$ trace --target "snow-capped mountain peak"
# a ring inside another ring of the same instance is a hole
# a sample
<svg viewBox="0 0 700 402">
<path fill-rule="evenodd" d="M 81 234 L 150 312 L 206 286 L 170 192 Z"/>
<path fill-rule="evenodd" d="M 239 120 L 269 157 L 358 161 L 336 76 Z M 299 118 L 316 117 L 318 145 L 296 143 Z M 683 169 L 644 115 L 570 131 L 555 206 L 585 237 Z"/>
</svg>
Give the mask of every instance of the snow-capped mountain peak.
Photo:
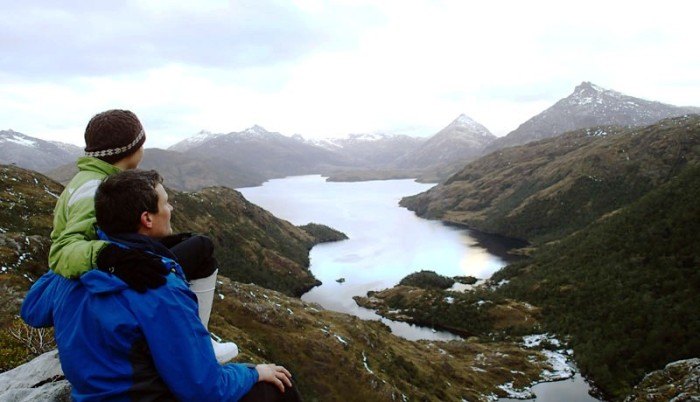
<svg viewBox="0 0 700 402">
<path fill-rule="evenodd" d="M 205 130 L 201 130 L 200 132 L 193 136 L 185 139 L 169 147 L 168 150 L 180 152 L 183 152 L 209 141 L 222 135 L 210 132 Z"/>
<path fill-rule="evenodd" d="M 334 149 L 343 148 L 360 144 L 364 144 L 377 143 L 383 141 L 389 141 L 400 138 L 405 137 L 401 135 L 375 132 L 377 133 L 350 133 L 343 136 L 317 139 L 312 139 L 304 140 L 308 143 L 328 149 Z"/>
<path fill-rule="evenodd" d="M 464 114 L 460 114 L 453 122 L 451 126 L 455 128 L 460 128 L 465 131 L 485 136 L 491 137 L 492 135 L 486 127 Z"/>
<path fill-rule="evenodd" d="M 262 135 L 265 134 L 270 133 L 262 127 L 258 125 L 254 125 L 254 126 L 248 128 L 243 131 L 242 134 Z"/>
<path fill-rule="evenodd" d="M 82 154 L 82 148 L 75 145 L 53 141 L 48 141 L 33 137 L 11 130 L 0 130 L 0 164 L 15 164 L 24 168 L 44 172 L 65 164 L 72 162 Z"/>
<path fill-rule="evenodd" d="M 614 125 L 626 127 L 636 127 L 652 124 L 662 119 L 692 113 L 697 113 L 698 108 L 690 107 L 679 107 L 634 97 L 612 90 L 602 88 L 589 82 L 585 81 L 575 87 L 571 95 L 558 101 L 554 105 L 520 125 L 517 129 L 505 136 L 497 139 L 486 148 L 485 153 L 492 152 L 497 149 L 523 144 L 533 141 L 557 136 L 569 131 L 598 126 Z"/>
<path fill-rule="evenodd" d="M 572 105 L 603 104 L 604 105 L 606 98 L 615 102 L 619 101 L 626 96 L 616 91 L 606 89 L 589 82 L 583 82 L 578 86 L 577 86 L 572 94 L 569 98 L 569 103 Z"/>
</svg>

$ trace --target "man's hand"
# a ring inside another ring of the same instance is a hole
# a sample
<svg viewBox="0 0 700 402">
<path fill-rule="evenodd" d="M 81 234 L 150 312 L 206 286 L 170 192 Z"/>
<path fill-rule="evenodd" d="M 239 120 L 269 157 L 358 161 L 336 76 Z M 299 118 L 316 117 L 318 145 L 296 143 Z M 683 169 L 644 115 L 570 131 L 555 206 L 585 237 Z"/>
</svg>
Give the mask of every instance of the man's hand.
<svg viewBox="0 0 700 402">
<path fill-rule="evenodd" d="M 258 381 L 265 381 L 276 385 L 281 392 L 285 392 L 285 387 L 292 387 L 292 383 L 290 379 L 292 376 L 290 372 L 284 367 L 273 364 L 259 364 L 254 367 L 258 373 L 259 377 Z"/>
<path fill-rule="evenodd" d="M 97 266 L 99 270 L 113 274 L 123 281 L 131 288 L 141 293 L 145 292 L 149 288 L 158 288 L 166 283 L 166 276 L 169 272 L 159 257 L 140 251 L 120 247 L 113 244 L 108 244 L 99 254 L 97 260 Z"/>
</svg>

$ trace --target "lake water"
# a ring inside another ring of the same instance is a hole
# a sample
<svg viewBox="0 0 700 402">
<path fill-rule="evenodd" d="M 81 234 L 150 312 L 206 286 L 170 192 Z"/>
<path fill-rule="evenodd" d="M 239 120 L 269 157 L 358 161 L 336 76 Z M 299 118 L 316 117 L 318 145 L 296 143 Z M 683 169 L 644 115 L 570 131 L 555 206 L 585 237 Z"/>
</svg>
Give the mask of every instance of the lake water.
<svg viewBox="0 0 700 402">
<path fill-rule="evenodd" d="M 364 297 L 369 290 L 381 290 L 395 286 L 405 276 L 421 270 L 430 270 L 445 276 L 472 276 L 482 279 L 488 278 L 511 259 L 506 253 L 509 245 L 506 239 L 474 233 L 468 230 L 417 217 L 414 213 L 397 205 L 402 197 L 423 192 L 434 185 L 407 180 L 368 181 L 364 182 L 326 182 L 322 176 L 310 175 L 271 180 L 261 186 L 237 189 L 247 200 L 296 225 L 315 223 L 327 225 L 346 234 L 349 240 L 316 245 L 310 252 L 310 270 L 323 284 L 302 295 L 302 300 L 315 302 L 327 309 L 355 315 L 364 319 L 380 320 L 391 327 L 393 333 L 410 340 L 423 339 L 441 340 L 460 339 L 451 333 L 384 319 L 371 310 L 359 307 L 351 297 L 358 295 Z M 548 397 L 548 386 L 559 382 L 539 384 L 538 402 L 552 402 L 556 401 L 583 402 L 596 401 L 587 395 L 588 385 L 577 375 L 573 380 L 564 380 L 565 385 L 571 383 L 575 395 L 562 399 Z M 583 394 L 577 390 L 583 386 Z M 550 395 L 558 395 L 556 389 Z"/>
<path fill-rule="evenodd" d="M 528 402 L 594 402 L 599 401 L 588 394 L 590 387 L 581 376 L 577 373 L 572 378 L 558 381 L 542 383 L 534 385 L 531 389 L 536 396 L 534 399 L 528 399 Z M 498 402 L 521 402 L 523 400 L 507 398 L 500 398 Z"/>
<path fill-rule="evenodd" d="M 323 177 L 314 175 L 293 177 L 268 181 L 263 186 L 237 189 L 251 202 L 296 225 L 303 225 L 311 222 L 327 225 L 346 234 L 349 240 L 317 245 L 310 252 L 310 270 L 323 284 L 302 296 L 303 300 L 318 303 L 327 309 L 356 315 L 368 319 L 381 319 L 391 327 L 393 332 L 408 339 L 459 339 L 456 335 L 383 319 L 370 310 L 358 306 L 352 298 L 356 295 L 366 296 L 367 291 L 393 287 L 405 276 L 421 270 L 431 270 L 446 276 L 468 275 L 486 279 L 505 264 L 504 258 L 490 252 L 465 230 L 434 221 L 418 218 L 413 212 L 398 206 L 400 198 L 427 190 L 433 185 L 407 180 L 371 181 L 350 183 L 340 182 L 326 182 Z"/>
</svg>

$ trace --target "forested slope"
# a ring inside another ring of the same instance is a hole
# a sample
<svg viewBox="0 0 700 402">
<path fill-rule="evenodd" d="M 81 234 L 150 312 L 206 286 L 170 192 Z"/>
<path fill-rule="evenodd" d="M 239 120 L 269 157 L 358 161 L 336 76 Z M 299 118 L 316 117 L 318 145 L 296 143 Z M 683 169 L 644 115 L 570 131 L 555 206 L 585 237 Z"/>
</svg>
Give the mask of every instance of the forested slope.
<svg viewBox="0 0 700 402">
<path fill-rule="evenodd" d="M 505 296 L 527 301 L 542 308 L 547 326 L 557 332 L 569 335 L 580 369 L 607 393 L 617 398 L 624 396 L 646 373 L 661 368 L 671 361 L 700 356 L 700 316 L 696 313 L 700 302 L 700 237 L 697 232 L 700 214 L 700 165 L 694 163 L 668 182 L 631 205 L 593 224 L 589 227 L 559 242 L 540 248 L 530 261 L 511 265 L 494 275 L 493 282 L 508 281 L 496 291 Z"/>
</svg>

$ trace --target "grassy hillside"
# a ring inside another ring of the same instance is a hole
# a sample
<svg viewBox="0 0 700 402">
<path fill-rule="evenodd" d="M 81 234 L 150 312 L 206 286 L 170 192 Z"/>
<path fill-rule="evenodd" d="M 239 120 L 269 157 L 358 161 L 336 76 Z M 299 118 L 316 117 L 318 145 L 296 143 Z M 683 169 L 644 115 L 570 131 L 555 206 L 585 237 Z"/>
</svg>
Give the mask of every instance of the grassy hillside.
<svg viewBox="0 0 700 402">
<path fill-rule="evenodd" d="M 700 300 L 700 239 L 698 232 L 700 217 L 700 165 L 694 164 L 685 169 L 677 176 L 631 205 L 598 221 L 586 229 L 554 244 L 540 248 L 531 261 L 512 265 L 494 275 L 493 282 L 509 281 L 496 292 L 504 296 L 524 300 L 541 307 L 546 324 L 557 332 L 569 335 L 580 367 L 607 394 L 619 399 L 647 373 L 675 360 L 700 356 L 700 318 L 697 313 Z"/>
<path fill-rule="evenodd" d="M 696 313 L 700 300 L 700 237 L 697 232 L 700 217 L 700 116 L 692 115 L 663 121 L 641 129 L 603 128 L 582 130 L 551 139 L 499 151 L 470 164 L 444 184 L 401 202 L 421 215 L 458 223 L 486 231 L 527 239 L 536 245 L 532 259 L 510 265 L 493 276 L 492 284 L 504 283 L 492 295 L 474 294 L 453 298 L 469 307 L 458 310 L 463 317 L 469 309 L 474 315 L 479 309 L 474 301 L 491 300 L 497 307 L 510 299 L 533 306 L 539 311 L 536 317 L 546 329 L 567 338 L 574 349 L 579 367 L 608 397 L 620 401 L 644 375 L 673 361 L 700 356 L 700 321 Z M 400 290 L 389 290 L 380 295 L 389 308 L 378 302 L 377 306 L 397 315 L 397 308 L 411 307 L 410 321 L 436 320 L 438 325 L 469 333 L 488 330 L 494 321 L 458 318 L 452 306 L 440 302 L 446 292 L 429 293 L 409 299 Z"/>
<path fill-rule="evenodd" d="M 227 340 L 234 340 L 240 347 L 239 362 L 273 362 L 284 365 L 292 371 L 296 382 L 306 401 L 385 401 L 408 400 L 433 401 L 492 401 L 494 396 L 506 396 L 504 384 L 519 390 L 539 379 L 544 370 L 553 368 L 542 353 L 511 342 L 454 341 L 450 342 L 409 341 L 392 335 L 387 327 L 377 321 L 365 321 L 350 315 L 327 311 L 315 304 L 307 303 L 289 295 L 314 278 L 302 270 L 308 262 L 308 248 L 317 240 L 307 232 L 275 217 L 244 199 L 238 192 L 217 186 L 195 194 L 171 192 L 171 203 L 175 206 L 174 225 L 180 232 L 185 230 L 211 234 L 218 246 L 217 254 L 222 265 L 219 285 L 210 323 L 210 331 Z M 26 337 L 19 341 L 10 332 L 17 329 L 36 336 L 16 318 L 24 294 L 34 280 L 45 272 L 53 204 L 62 186 L 41 175 L 11 166 L 0 166 L 0 325 L 0 372 L 11 368 L 38 354 Z M 315 224 L 306 228 L 326 240 L 335 240 L 340 234 Z M 247 282 L 254 281 L 276 287 L 280 292 Z M 240 282 L 231 280 L 222 274 L 241 277 Z M 49 332 L 41 335 L 52 338 Z"/>
<path fill-rule="evenodd" d="M 308 250 L 319 241 L 313 235 L 278 218 L 245 200 L 239 192 L 222 187 L 206 189 L 199 193 L 180 193 L 169 189 L 171 203 L 176 207 L 173 216 L 173 228 L 177 231 L 190 231 L 211 236 L 217 246 L 216 253 L 221 273 L 246 283 L 254 283 L 291 295 L 298 295 L 318 283 L 308 269 Z M 0 369 L 6 369 L 26 358 L 28 352 L 20 348 L 7 333 L 19 309 L 23 295 L 35 280 L 48 270 L 47 262 L 54 205 L 64 186 L 43 175 L 14 166 L 0 165 L 0 329 Z M 324 241 L 333 240 L 340 235 L 327 227 L 324 232 Z"/>
<path fill-rule="evenodd" d="M 221 300 L 217 300 L 211 328 L 217 335 L 237 341 L 241 349 L 238 361 L 273 361 L 283 364 L 291 370 L 306 401 L 432 401 L 436 402 L 469 400 L 483 402 L 492 401 L 493 396 L 507 396 L 499 385 L 511 383 L 514 389 L 524 388 L 539 377 L 543 368 L 548 367 L 539 351 L 523 348 L 513 342 L 420 341 L 414 342 L 392 335 L 389 329 L 378 321 L 363 320 L 354 316 L 325 310 L 319 306 L 255 286 L 225 280 L 220 288 Z"/>
<path fill-rule="evenodd" d="M 456 223 L 490 233 L 497 233 L 538 243 L 555 240 L 581 229 L 596 219 L 628 204 L 671 178 L 687 164 L 700 159 L 700 114 L 660 121 L 656 124 L 640 129 L 605 127 L 575 131 L 558 137 L 498 151 L 469 164 L 443 184 L 415 196 L 404 198 L 401 203 L 421 216 Z"/>
<path fill-rule="evenodd" d="M 679 174 L 634 202 L 594 222 L 585 228 L 561 240 L 537 248 L 531 258 L 508 266 L 496 273 L 485 285 L 466 292 L 445 289 L 451 282 L 450 278 L 434 278 L 424 273 L 410 275 L 394 288 L 368 293 L 366 297 L 354 297 L 357 303 L 392 319 L 449 330 L 462 335 L 496 339 L 545 331 L 557 334 L 573 348 L 577 364 L 584 374 L 609 400 L 622 400 L 646 374 L 663 368 L 667 363 L 700 356 L 700 318 L 697 314 L 700 298 L 700 237 L 697 232 L 700 218 L 700 163 L 693 163 L 684 168 Z"/>
<path fill-rule="evenodd" d="M 220 274 L 240 282 L 250 282 L 297 297 L 319 283 L 308 270 L 309 264 L 308 251 L 317 241 L 312 235 L 288 222 L 277 218 L 263 209 L 249 202 L 237 191 L 224 187 L 210 187 L 196 193 L 186 193 L 172 192 L 170 200 L 175 209 L 172 220 L 174 230 L 182 232 L 192 232 L 206 234 L 212 238 L 215 244 L 215 254 L 220 264 Z"/>
</svg>

